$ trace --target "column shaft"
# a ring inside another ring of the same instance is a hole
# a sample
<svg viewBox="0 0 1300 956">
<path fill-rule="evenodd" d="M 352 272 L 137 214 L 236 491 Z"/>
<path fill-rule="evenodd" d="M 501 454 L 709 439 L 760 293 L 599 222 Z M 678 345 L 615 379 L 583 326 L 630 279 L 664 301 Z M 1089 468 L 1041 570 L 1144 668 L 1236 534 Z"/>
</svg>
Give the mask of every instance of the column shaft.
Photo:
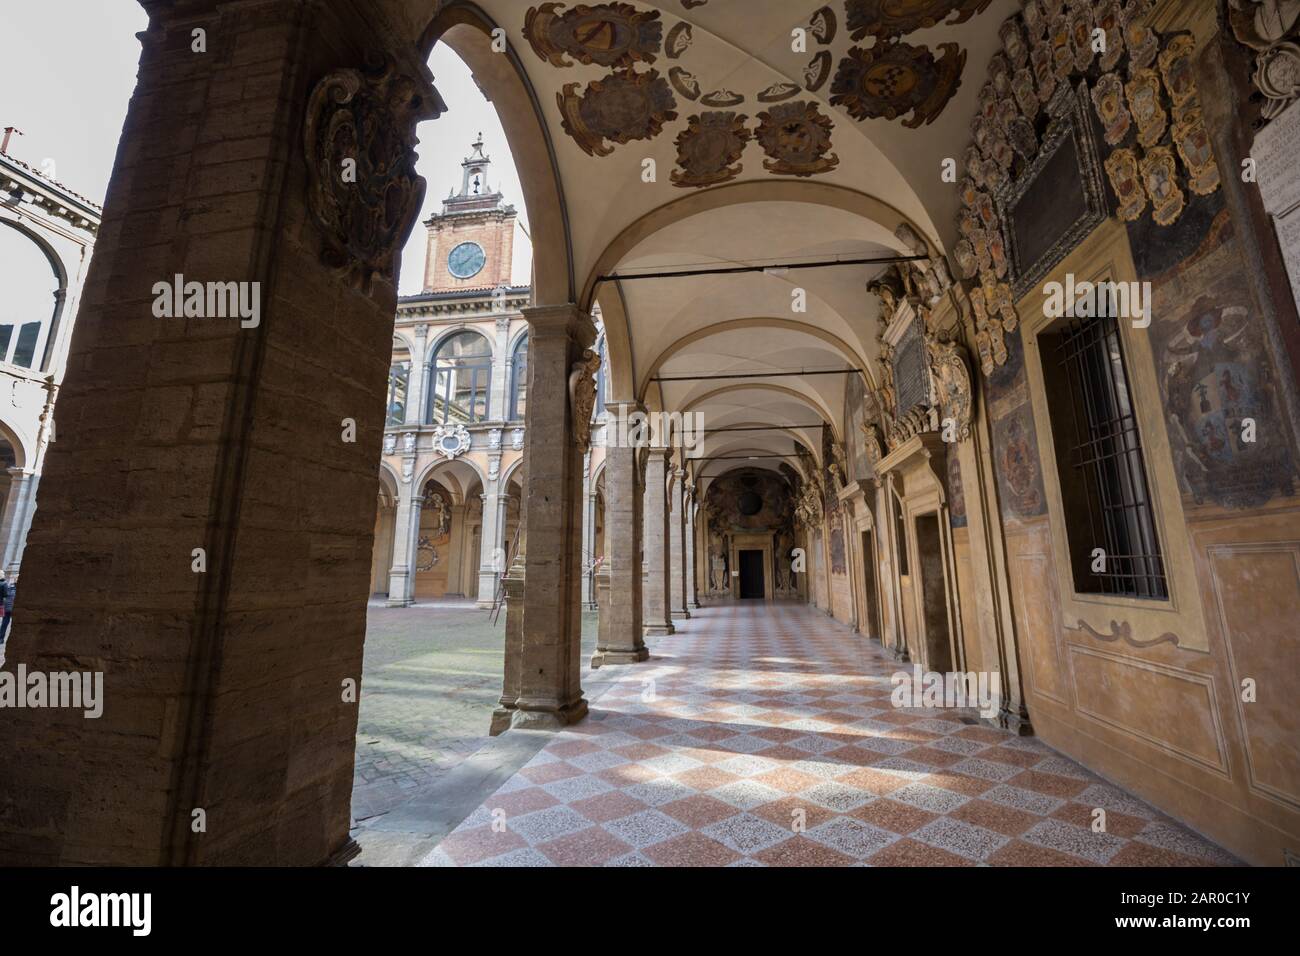
<svg viewBox="0 0 1300 956">
<path fill-rule="evenodd" d="M 608 575 L 609 598 L 607 604 L 601 606 L 598 642 L 591 666 L 643 661 L 649 656 L 644 641 L 642 550 L 644 492 L 638 458 L 643 452 L 627 443 L 615 448 L 618 438 L 608 439 L 611 443 L 606 452 L 605 481 L 605 562 L 600 575 Z"/>
<path fill-rule="evenodd" d="M 647 572 L 644 583 L 644 632 L 646 636 L 670 635 L 676 632 L 670 616 L 670 589 L 671 565 L 668 496 L 667 488 L 670 448 L 649 448 L 647 458 L 644 498 L 644 556 Z"/>
<path fill-rule="evenodd" d="M 669 495 L 671 508 L 670 513 L 670 527 L 671 617 L 677 619 L 688 619 L 690 615 L 686 605 L 686 573 L 685 504 L 685 473 L 681 468 L 673 469 L 673 475 Z"/>
<path fill-rule="evenodd" d="M 530 370 L 523 467 L 526 478 L 525 532 L 521 546 L 522 582 L 522 613 L 517 619 L 517 649 L 507 646 L 506 689 L 492 728 L 503 730 L 508 716 L 508 726 L 533 728 L 562 726 L 585 717 L 587 707 L 580 685 L 581 618 L 581 553 L 582 461 L 585 449 L 577 437 L 587 429 L 575 430 L 575 417 L 569 392 L 570 377 L 593 343 L 595 332 L 590 320 L 572 305 L 529 308 L 524 313 L 530 324 Z M 514 693 L 509 686 L 516 672 L 518 685 L 513 703 L 504 699 Z"/>
</svg>

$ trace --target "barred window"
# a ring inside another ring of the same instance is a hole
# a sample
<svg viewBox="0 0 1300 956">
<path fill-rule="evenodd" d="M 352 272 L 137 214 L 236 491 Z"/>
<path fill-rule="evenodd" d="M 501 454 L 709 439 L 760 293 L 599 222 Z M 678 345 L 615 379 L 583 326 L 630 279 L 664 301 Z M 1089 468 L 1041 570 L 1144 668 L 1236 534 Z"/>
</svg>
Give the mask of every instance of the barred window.
<svg viewBox="0 0 1300 956">
<path fill-rule="evenodd" d="M 1039 337 L 1045 369 L 1046 395 L 1056 457 L 1075 592 L 1160 600 L 1168 598 L 1167 582 L 1118 323 L 1111 313 L 1091 318 L 1067 317 Z"/>
</svg>

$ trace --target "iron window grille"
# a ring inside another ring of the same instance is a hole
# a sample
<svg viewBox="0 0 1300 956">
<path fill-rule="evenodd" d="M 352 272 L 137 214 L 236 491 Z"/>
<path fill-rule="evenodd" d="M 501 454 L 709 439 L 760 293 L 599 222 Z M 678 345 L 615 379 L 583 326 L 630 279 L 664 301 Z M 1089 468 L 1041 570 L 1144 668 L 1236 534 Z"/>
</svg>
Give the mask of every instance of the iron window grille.
<svg viewBox="0 0 1300 956">
<path fill-rule="evenodd" d="M 1048 404 L 1054 433 L 1073 573 L 1077 592 L 1158 600 L 1168 599 L 1168 587 L 1120 336 L 1112 308 L 1101 308 L 1096 318 L 1067 317 L 1059 331 L 1044 336 L 1053 350 L 1062 377 L 1048 386 Z M 1068 414 L 1060 406 L 1069 404 Z"/>
</svg>

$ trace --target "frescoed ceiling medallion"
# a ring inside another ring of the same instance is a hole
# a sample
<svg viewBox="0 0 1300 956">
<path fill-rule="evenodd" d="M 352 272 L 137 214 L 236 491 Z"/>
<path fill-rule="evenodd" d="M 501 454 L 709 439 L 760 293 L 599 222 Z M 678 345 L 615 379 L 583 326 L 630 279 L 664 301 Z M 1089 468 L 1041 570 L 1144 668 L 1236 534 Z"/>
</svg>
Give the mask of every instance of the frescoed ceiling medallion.
<svg viewBox="0 0 1300 956">
<path fill-rule="evenodd" d="M 1151 147 L 1160 141 L 1167 127 L 1168 115 L 1160 101 L 1160 82 L 1158 74 L 1151 68 L 1136 70 L 1125 87 L 1129 109 L 1138 127 L 1137 140 L 1144 147 Z"/>
<path fill-rule="evenodd" d="M 1068 19 L 1075 71 L 1086 72 L 1091 65 L 1096 55 L 1093 43 L 1093 19 L 1091 10 L 1085 5 L 1075 7 Z"/>
<path fill-rule="evenodd" d="M 1028 120 L 1021 116 L 1010 124 L 1007 133 L 1011 147 L 1026 161 L 1032 160 L 1037 154 L 1039 145 L 1037 136 L 1033 126 Z"/>
<path fill-rule="evenodd" d="M 1095 26 L 1104 31 L 1105 49 L 1100 55 L 1099 66 L 1104 73 L 1114 69 L 1124 54 L 1123 25 L 1118 0 L 1109 0 L 1095 14 Z"/>
<path fill-rule="evenodd" d="M 1036 0 L 1026 0 L 1022 14 L 1027 33 L 1028 40 L 1031 45 L 1042 37 L 1045 31 L 1046 21 L 1042 8 Z"/>
<path fill-rule="evenodd" d="M 998 100 L 994 120 L 994 125 L 997 131 L 1005 138 L 1011 125 L 1022 115 L 1014 98 L 1009 97 Z"/>
<path fill-rule="evenodd" d="M 930 28 L 944 22 L 948 25 L 963 23 L 985 10 L 993 0 L 845 0 L 846 26 L 853 41 L 857 42 L 870 35 L 882 41 L 905 35 L 920 29 Z"/>
<path fill-rule="evenodd" d="M 588 155 L 603 156 L 611 154 L 614 148 L 605 144 L 606 140 L 616 144 L 625 144 L 634 140 L 651 139 L 662 131 L 664 124 L 677 118 L 672 90 L 656 70 L 615 74 L 589 83 L 582 95 L 577 95 L 578 83 L 567 84 L 556 94 L 563 119 L 563 128 Z"/>
<path fill-rule="evenodd" d="M 1106 160 L 1104 166 L 1111 185 L 1119 201 L 1118 217 L 1124 221 L 1135 221 L 1141 217 L 1147 206 L 1147 199 L 1139 178 L 1138 159 L 1130 148 L 1115 149 Z"/>
<path fill-rule="evenodd" d="M 787 82 L 777 82 L 763 90 L 756 96 L 760 103 L 772 103 L 784 101 L 800 93 L 803 89 L 796 84 Z"/>
<path fill-rule="evenodd" d="M 911 118 L 904 121 L 903 126 L 913 129 L 932 122 L 938 117 L 960 85 L 960 77 L 967 53 L 954 42 L 940 45 L 942 56 L 937 62 L 929 49 L 901 42 L 869 48 L 852 48 L 841 62 L 832 86 L 831 105 L 841 106 L 855 119 L 883 118 L 893 120 L 911 111 Z"/>
<path fill-rule="evenodd" d="M 1164 86 L 1174 107 L 1181 107 L 1196 95 L 1193 68 L 1194 41 L 1190 35 L 1182 34 L 1172 39 L 1164 51 L 1159 54 L 1158 59 L 1159 69 L 1164 82 Z"/>
<path fill-rule="evenodd" d="M 838 20 L 834 11 L 830 6 L 823 6 L 812 15 L 809 24 L 809 30 L 820 45 L 828 45 L 832 43 L 837 33 L 838 27 Z"/>
<path fill-rule="evenodd" d="M 815 102 L 797 102 L 778 105 L 758 114 L 759 125 L 754 136 L 768 157 L 763 167 L 774 174 L 806 177 L 831 171 L 839 164 L 838 156 L 832 152 L 831 133 L 834 127 L 833 120 L 821 113 Z"/>
<path fill-rule="evenodd" d="M 969 239 L 963 238 L 956 243 L 953 249 L 953 255 L 957 265 L 960 277 L 964 279 L 972 279 L 978 272 L 978 262 L 972 245 Z"/>
<path fill-rule="evenodd" d="M 663 29 L 658 11 L 639 11 L 628 3 L 608 3 L 591 6 L 580 4 L 561 14 L 564 3 L 547 2 L 536 8 L 530 8 L 525 16 L 524 35 L 538 56 L 557 68 L 573 66 L 565 54 L 580 63 L 618 69 L 629 68 L 637 62 L 653 63 L 662 43 Z"/>
<path fill-rule="evenodd" d="M 807 92 L 816 92 L 824 86 L 831 73 L 833 59 L 830 51 L 824 50 L 815 55 L 803 71 L 804 84 Z"/>
<path fill-rule="evenodd" d="M 973 207 L 980 196 L 980 192 L 975 182 L 970 176 L 965 176 L 961 181 L 958 186 L 959 197 L 963 205 L 969 207 Z"/>
<path fill-rule="evenodd" d="M 999 317 L 1002 328 L 1008 332 L 1014 331 L 1018 324 L 1018 315 L 1015 310 L 1013 294 L 1009 285 L 998 280 L 995 271 L 985 271 L 979 276 L 990 318 Z"/>
<path fill-rule="evenodd" d="M 703 105 L 715 108 L 729 108 L 739 105 L 745 101 L 744 95 L 725 89 L 718 89 L 703 96 L 700 101 Z"/>
<path fill-rule="evenodd" d="M 1005 54 L 1013 69 L 1019 69 L 1027 66 L 1029 54 L 1029 48 L 1018 17 L 1010 17 L 999 27 L 999 35 Z"/>
<path fill-rule="evenodd" d="M 690 72 L 679 66 L 675 66 L 669 69 L 669 79 L 674 89 L 687 100 L 694 101 L 699 99 L 701 92 L 698 80 Z"/>
<path fill-rule="evenodd" d="M 1037 90 L 1037 95 L 1040 105 L 1048 103 L 1051 99 L 1056 87 L 1056 79 L 1053 67 L 1052 54 L 1052 49 L 1048 40 L 1043 40 L 1036 43 L 1031 49 L 1031 63 L 1033 76 Z"/>
<path fill-rule="evenodd" d="M 1112 146 L 1119 144 L 1127 134 L 1131 126 L 1131 115 L 1125 106 L 1123 84 L 1116 73 L 1106 73 L 1098 80 L 1091 93 L 1095 109 L 1103 125 L 1105 142 Z"/>
<path fill-rule="evenodd" d="M 1052 53 L 1052 67 L 1055 78 L 1059 81 L 1067 81 L 1074 68 L 1074 53 L 1071 41 L 1071 34 L 1069 20 L 1063 15 L 1053 19 L 1049 29 L 1049 43 Z"/>
<path fill-rule="evenodd" d="M 1039 99 L 1035 86 L 1033 73 L 1031 69 L 1027 67 L 1016 71 L 1012 78 L 1011 85 L 1013 95 L 1020 110 L 1026 117 L 1032 120 L 1036 117 L 1040 109 Z"/>
<path fill-rule="evenodd" d="M 1177 183 L 1176 165 L 1172 150 L 1166 146 L 1159 146 L 1148 150 L 1139 165 L 1143 185 L 1153 205 L 1153 218 L 1156 223 L 1163 226 L 1170 225 L 1178 219 L 1185 205 L 1185 195 Z"/>
<path fill-rule="evenodd" d="M 991 268 L 997 277 L 1001 279 L 1005 277 L 1009 269 L 1009 261 L 1006 254 L 1005 245 L 1000 228 L 986 230 L 986 237 L 989 262 L 984 265 L 985 270 Z"/>
<path fill-rule="evenodd" d="M 1179 155 L 1190 175 L 1187 186 L 1197 195 L 1207 195 L 1217 190 L 1220 184 L 1220 176 L 1214 157 L 1210 139 L 1199 110 L 1188 110 L 1172 128 L 1171 135 Z"/>
<path fill-rule="evenodd" d="M 1123 35 L 1129 58 L 1130 76 L 1136 71 L 1151 66 L 1156 58 L 1159 46 L 1158 36 L 1140 19 L 1141 13 L 1135 4 L 1131 3 L 1122 10 Z"/>
<path fill-rule="evenodd" d="M 703 188 L 731 181 L 741 173 L 743 168 L 739 161 L 751 134 L 745 125 L 747 117 L 733 112 L 715 112 L 689 116 L 687 128 L 678 134 L 675 143 L 678 152 L 677 167 L 671 174 L 672 183 L 681 187 Z"/>
<path fill-rule="evenodd" d="M 677 59 L 691 46 L 693 39 L 692 28 L 689 23 L 682 21 L 675 25 L 668 33 L 664 47 L 666 55 L 671 59 Z"/>
<path fill-rule="evenodd" d="M 997 53 L 990 59 L 987 72 L 990 83 L 999 97 L 1007 97 L 1012 95 L 1011 86 L 1012 67 L 1005 54 Z"/>
</svg>

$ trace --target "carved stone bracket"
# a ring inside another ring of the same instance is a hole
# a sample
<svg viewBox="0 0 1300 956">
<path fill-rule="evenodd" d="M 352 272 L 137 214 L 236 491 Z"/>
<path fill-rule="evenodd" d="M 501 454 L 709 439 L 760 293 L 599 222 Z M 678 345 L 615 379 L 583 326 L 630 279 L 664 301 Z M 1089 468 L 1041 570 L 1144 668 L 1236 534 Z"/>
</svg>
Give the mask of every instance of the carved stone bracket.
<svg viewBox="0 0 1300 956">
<path fill-rule="evenodd" d="M 323 239 L 322 262 L 368 294 L 375 279 L 392 287 L 395 275 L 395 256 L 419 215 L 426 183 L 416 172 L 415 127 L 419 122 L 439 116 L 446 108 L 435 90 L 424 81 L 399 72 L 388 59 L 379 59 L 363 69 L 342 69 L 329 74 L 319 81 L 309 97 L 303 136 L 308 175 L 308 207 Z"/>
<path fill-rule="evenodd" d="M 581 448 L 589 447 L 591 435 L 591 421 L 596 399 L 596 376 L 601 364 L 600 354 L 592 349 L 585 349 L 581 360 L 572 364 L 568 383 L 575 441 Z"/>
</svg>

